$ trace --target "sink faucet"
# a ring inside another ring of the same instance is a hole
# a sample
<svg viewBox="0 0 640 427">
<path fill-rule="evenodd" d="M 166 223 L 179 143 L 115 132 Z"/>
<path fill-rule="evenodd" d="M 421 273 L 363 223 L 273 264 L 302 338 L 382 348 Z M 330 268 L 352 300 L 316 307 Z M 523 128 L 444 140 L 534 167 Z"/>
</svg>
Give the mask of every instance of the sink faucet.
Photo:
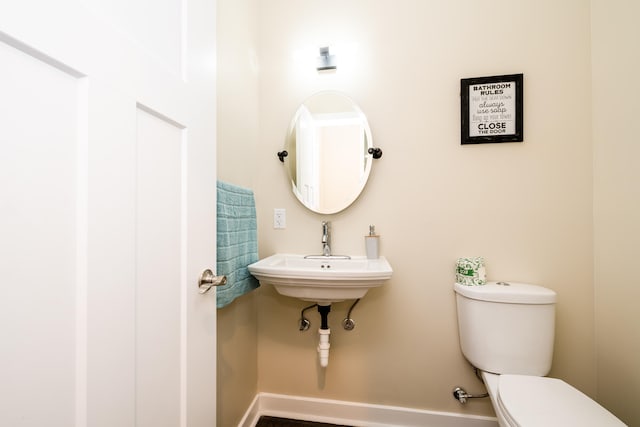
<svg viewBox="0 0 640 427">
<path fill-rule="evenodd" d="M 323 252 L 323 256 L 331 256 L 330 241 L 331 241 L 330 234 L 330 222 L 328 221 L 323 221 L 322 224 L 322 236 Z"/>
<path fill-rule="evenodd" d="M 330 246 L 331 242 L 331 227 L 329 221 L 323 221 L 322 224 L 322 240 L 321 240 L 323 247 L 322 255 L 307 255 L 303 257 L 306 259 L 328 259 L 326 258 L 335 259 L 344 259 L 348 260 L 352 258 L 348 255 L 332 255 Z"/>
</svg>

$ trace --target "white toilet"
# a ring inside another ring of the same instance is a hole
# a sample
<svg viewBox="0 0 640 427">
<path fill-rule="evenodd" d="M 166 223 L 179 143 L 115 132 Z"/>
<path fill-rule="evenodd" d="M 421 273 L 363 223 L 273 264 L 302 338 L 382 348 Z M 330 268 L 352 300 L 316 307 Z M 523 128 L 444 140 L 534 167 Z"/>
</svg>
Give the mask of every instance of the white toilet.
<svg viewBox="0 0 640 427">
<path fill-rule="evenodd" d="M 556 295 L 554 291 L 539 286 L 517 283 L 489 282 L 481 286 L 454 285 L 456 296 L 460 345 L 465 358 L 480 371 L 501 427 L 563 427 L 572 426 L 591 427 L 626 426 L 619 419 L 581 392 L 561 380 L 545 377 L 551 368 L 554 340 Z"/>
</svg>

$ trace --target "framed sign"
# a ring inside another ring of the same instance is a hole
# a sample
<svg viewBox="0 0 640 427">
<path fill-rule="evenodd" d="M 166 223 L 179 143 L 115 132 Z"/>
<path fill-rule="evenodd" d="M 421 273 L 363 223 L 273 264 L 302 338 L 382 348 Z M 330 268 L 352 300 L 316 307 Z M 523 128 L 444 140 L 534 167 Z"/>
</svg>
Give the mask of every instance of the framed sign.
<svg viewBox="0 0 640 427">
<path fill-rule="evenodd" d="M 523 142 L 523 74 L 508 75 L 485 77 L 461 79 L 461 144 L 472 144 L 510 142 Z"/>
</svg>

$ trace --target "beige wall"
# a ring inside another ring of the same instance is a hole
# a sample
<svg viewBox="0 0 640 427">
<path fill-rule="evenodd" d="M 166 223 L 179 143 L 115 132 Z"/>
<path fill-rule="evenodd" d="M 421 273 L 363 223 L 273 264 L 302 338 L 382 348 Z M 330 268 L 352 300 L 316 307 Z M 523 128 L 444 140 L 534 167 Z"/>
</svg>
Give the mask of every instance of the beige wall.
<svg viewBox="0 0 640 427">
<path fill-rule="evenodd" d="M 640 298 L 640 276 L 637 272 L 640 236 L 640 168 L 638 164 L 640 157 L 640 141 L 638 137 L 638 101 L 640 97 L 640 86 L 635 83 L 640 75 L 640 57 L 638 53 L 640 6 L 639 2 L 592 0 L 593 96 L 594 183 L 595 253 L 595 279 L 598 399 L 631 426 L 640 426 L 640 406 L 636 403 L 640 391 L 640 337 L 638 309 Z"/>
<path fill-rule="evenodd" d="M 385 287 L 371 291 L 352 312 L 358 326 L 350 333 L 340 327 L 349 305 L 336 303 L 331 314 L 331 355 L 327 370 L 318 368 L 316 351 L 318 315 L 311 312 L 312 330 L 301 334 L 296 328 L 303 302 L 277 295 L 270 286 L 257 291 L 258 329 L 258 389 L 262 391 L 447 411 L 492 414 L 489 401 L 475 401 L 463 407 L 450 397 L 453 386 L 463 385 L 473 392 L 482 388 L 459 352 L 453 290 L 453 265 L 457 256 L 485 256 L 489 279 L 526 281 L 546 286 L 558 291 L 557 341 L 553 372 L 593 397 L 596 391 L 594 331 L 590 35 L 590 1 L 511 1 L 337 0 L 273 0 L 259 2 L 260 78 L 259 82 L 260 128 L 254 183 L 257 198 L 261 257 L 278 252 L 319 253 L 321 220 L 332 220 L 334 252 L 364 254 L 363 236 L 371 223 L 381 235 L 381 251 L 395 268 L 394 277 Z M 341 90 L 356 100 L 370 120 L 374 141 L 385 153 L 375 164 L 364 194 L 346 212 L 321 217 L 304 209 L 288 190 L 286 171 L 275 155 L 283 146 L 286 129 L 299 103 L 315 92 L 326 89 Z M 459 78 L 524 72 L 525 141 L 521 143 L 460 146 Z M 348 46 L 352 54 L 338 58 L 338 74 L 321 74 L 297 60 L 306 49 L 327 44 Z M 287 229 L 273 230 L 273 208 L 287 208 Z"/>
<path fill-rule="evenodd" d="M 217 113 L 218 179 L 249 188 L 253 185 L 258 137 L 258 80 L 257 57 L 257 0 L 217 0 L 217 59 L 218 63 L 217 96 Z M 244 296 L 218 311 L 217 335 L 218 339 L 218 356 L 217 425 L 223 427 L 237 425 L 257 392 L 257 302 L 255 292 Z"/>
<path fill-rule="evenodd" d="M 481 389 L 458 350 L 452 290 L 452 262 L 461 255 L 485 255 L 489 278 L 533 282 L 555 289 L 559 294 L 556 350 L 553 373 L 596 398 L 630 425 L 640 425 L 640 413 L 634 397 L 640 392 L 639 338 L 635 313 L 640 290 L 635 262 L 640 234 L 639 169 L 640 148 L 633 127 L 640 91 L 634 81 L 640 70 L 637 52 L 639 6 L 632 2 L 584 1 L 455 1 L 427 2 L 420 0 L 370 1 L 218 0 L 219 49 L 218 112 L 219 178 L 255 188 L 258 207 L 261 257 L 280 251 L 319 253 L 320 220 L 332 220 L 335 252 L 364 254 L 362 238 L 371 222 L 382 235 L 381 251 L 394 264 L 395 276 L 389 284 L 368 294 L 352 313 L 358 327 L 350 333 L 340 327 L 349 304 L 335 304 L 330 319 L 332 345 L 329 366 L 324 372 L 316 363 L 318 314 L 311 312 L 312 331 L 298 333 L 297 322 L 303 302 L 279 296 L 266 286 L 219 311 L 219 358 L 218 426 L 236 425 L 257 390 L 459 412 L 491 414 L 489 402 L 473 402 L 462 408 L 450 396 L 451 387 L 461 384 L 474 391 Z M 354 98 L 369 117 L 375 143 L 384 151 L 361 198 L 343 214 L 321 216 L 305 211 L 288 190 L 286 173 L 274 154 L 281 149 L 289 121 L 300 101 L 323 89 L 341 90 Z M 524 143 L 459 146 L 459 78 L 519 72 L 525 74 L 525 139 Z M 339 73 L 320 75 L 297 59 L 303 51 L 327 44 L 348 46 L 351 56 L 339 58 Z M 287 208 L 287 230 L 272 229 L 273 208 Z M 262 61 L 258 80 L 256 50 Z"/>
</svg>

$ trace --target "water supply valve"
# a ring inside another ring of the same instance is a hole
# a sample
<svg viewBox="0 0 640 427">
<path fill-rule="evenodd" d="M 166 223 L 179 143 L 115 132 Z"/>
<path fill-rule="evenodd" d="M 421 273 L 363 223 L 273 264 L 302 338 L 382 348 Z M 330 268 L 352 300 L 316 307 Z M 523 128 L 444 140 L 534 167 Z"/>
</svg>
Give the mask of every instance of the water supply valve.
<svg viewBox="0 0 640 427">
<path fill-rule="evenodd" d="M 455 387 L 453 391 L 453 395 L 455 399 L 459 401 L 462 405 L 463 404 L 467 403 L 467 399 L 476 398 L 485 398 L 489 396 L 489 395 L 490 394 L 486 393 L 479 395 L 472 395 L 466 392 L 463 388 L 459 387 Z"/>
</svg>

